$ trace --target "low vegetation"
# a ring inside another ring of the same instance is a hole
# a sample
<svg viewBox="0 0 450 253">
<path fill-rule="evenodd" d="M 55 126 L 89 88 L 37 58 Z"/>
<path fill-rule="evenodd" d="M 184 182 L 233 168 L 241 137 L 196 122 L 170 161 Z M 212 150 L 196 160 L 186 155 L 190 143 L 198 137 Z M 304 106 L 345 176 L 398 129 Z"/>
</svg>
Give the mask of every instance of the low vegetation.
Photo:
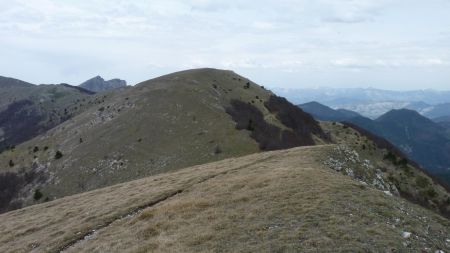
<svg viewBox="0 0 450 253">
<path fill-rule="evenodd" d="M 189 168 L 72 196 L 0 215 L 0 252 L 58 251 L 65 252 L 278 252 L 328 252 L 365 251 L 378 252 L 391 251 L 402 252 L 417 251 L 432 252 L 449 249 L 448 232 L 450 225 L 448 220 L 428 210 L 412 204 L 399 197 L 389 196 L 373 187 L 358 182 L 323 166 L 323 157 L 336 146 L 317 146 L 262 153 Z"/>
</svg>

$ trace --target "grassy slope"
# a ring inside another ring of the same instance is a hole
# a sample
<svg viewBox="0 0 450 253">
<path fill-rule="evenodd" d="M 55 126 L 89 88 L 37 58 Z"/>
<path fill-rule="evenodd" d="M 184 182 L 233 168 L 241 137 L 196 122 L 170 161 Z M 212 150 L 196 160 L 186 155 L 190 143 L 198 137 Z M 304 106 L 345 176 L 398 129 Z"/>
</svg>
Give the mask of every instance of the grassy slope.
<svg viewBox="0 0 450 253">
<path fill-rule="evenodd" d="M 358 158 L 358 162 L 350 162 L 348 153 L 343 158 L 341 152 L 337 152 L 338 159 L 344 161 L 342 167 L 351 168 L 357 179 L 365 181 L 372 185 L 377 176 L 377 174 L 381 176 L 388 187 L 392 186 L 393 189 L 384 189 L 393 192 L 398 192 L 402 196 L 422 205 L 439 212 L 450 218 L 450 193 L 443 187 L 411 164 L 402 165 L 385 158 L 389 151 L 380 147 L 370 139 L 351 128 L 347 127 L 340 123 L 321 122 L 322 128 L 332 136 L 332 142 L 344 146 L 349 150 L 356 153 Z M 397 161 L 402 160 L 398 156 Z M 369 163 L 364 162 L 366 159 Z M 343 173 L 346 174 L 343 168 Z"/>
<path fill-rule="evenodd" d="M 397 197 L 391 196 L 324 167 L 323 159 L 333 152 L 334 146 L 316 146 L 256 154 L 193 167 L 64 198 L 0 215 L 0 252 L 56 252 L 62 249 L 66 252 L 293 252 L 323 252 L 358 251 L 381 252 L 396 249 L 400 252 L 415 251 L 433 252 L 438 249 L 449 250 L 448 235 L 450 222 L 435 213 Z M 401 238 L 404 231 L 413 233 L 410 238 Z"/>
<path fill-rule="evenodd" d="M 279 127 L 286 128 L 263 106 L 272 93 L 233 72 L 210 69 L 199 69 L 171 74 L 147 81 L 130 88 L 103 94 L 94 101 L 94 105 L 84 112 L 40 136 L 19 146 L 12 152 L 5 152 L 0 157 L 0 163 L 8 170 L 17 171 L 39 167 L 45 173 L 46 181 L 29 188 L 21 194 L 25 205 L 35 203 L 31 196 L 34 190 L 39 189 L 44 195 L 41 201 L 47 198 L 51 199 L 185 167 L 237 156 L 258 152 L 258 144 L 250 137 L 248 130 L 236 131 L 235 123 L 225 111 L 232 99 L 250 103 L 257 107 L 264 115 L 266 121 Z M 62 159 L 53 159 L 57 149 L 63 153 Z M 9 159 L 15 162 L 14 168 L 8 168 Z M 39 146 L 39 152 L 33 153 L 32 149 Z M 245 89 L 247 82 L 251 86 Z"/>
</svg>

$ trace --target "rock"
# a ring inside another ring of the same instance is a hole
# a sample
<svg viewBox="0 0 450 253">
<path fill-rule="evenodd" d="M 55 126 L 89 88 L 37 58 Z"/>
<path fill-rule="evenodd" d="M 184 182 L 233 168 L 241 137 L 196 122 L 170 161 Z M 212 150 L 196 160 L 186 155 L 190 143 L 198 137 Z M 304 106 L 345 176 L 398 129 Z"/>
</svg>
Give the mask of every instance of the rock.
<svg viewBox="0 0 450 253">
<path fill-rule="evenodd" d="M 394 196 L 393 195 L 390 191 L 383 191 L 386 195 L 390 196 Z"/>
<path fill-rule="evenodd" d="M 409 232 L 403 231 L 402 233 L 402 237 L 406 239 L 411 237 L 411 233 Z"/>
</svg>

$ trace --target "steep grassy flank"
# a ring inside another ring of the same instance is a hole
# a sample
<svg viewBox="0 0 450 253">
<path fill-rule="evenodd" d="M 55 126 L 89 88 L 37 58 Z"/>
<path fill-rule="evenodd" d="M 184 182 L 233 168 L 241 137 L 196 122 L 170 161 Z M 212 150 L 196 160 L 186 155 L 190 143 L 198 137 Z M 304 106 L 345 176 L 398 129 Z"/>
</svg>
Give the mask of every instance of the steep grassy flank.
<svg viewBox="0 0 450 253">
<path fill-rule="evenodd" d="M 283 107 L 288 111 L 287 115 L 272 110 L 269 102 L 274 98 L 272 93 L 233 72 L 211 69 L 198 69 L 175 73 L 150 80 L 129 88 L 96 95 L 92 106 L 82 113 L 36 138 L 0 155 L 0 164 L 4 170 L 17 173 L 35 171 L 44 172 L 45 179 L 43 183 L 36 180 L 25 186 L 16 194 L 14 203 L 21 203 L 25 206 L 31 204 L 89 190 L 189 166 L 254 153 L 260 151 L 260 145 L 248 129 L 239 130 L 236 123 L 226 111 L 232 107 L 232 101 L 239 101 L 259 112 L 263 123 L 271 125 L 290 136 L 295 132 L 298 138 L 297 145 L 318 143 L 323 143 L 321 130 L 317 123 L 299 109 L 292 110 L 292 105 L 284 103 Z M 299 115 L 306 117 L 305 127 L 299 117 L 299 122 L 291 120 Z M 44 196 L 37 200 L 32 196 L 37 189 Z M 265 139 L 272 138 L 271 133 L 265 133 Z M 8 203 L 0 203 L 0 207 L 4 206 L 8 207 Z M 12 160 L 13 166 L 9 165 Z"/>
<path fill-rule="evenodd" d="M 450 249 L 448 234 L 450 224 L 448 220 L 432 212 L 394 196 L 390 196 L 370 186 L 358 182 L 324 167 L 322 158 L 332 153 L 335 146 L 317 146 L 262 153 L 189 168 L 60 199 L 0 215 L 0 252 L 209 252 L 315 252 L 319 250 L 323 252 L 431 252 Z"/>
</svg>

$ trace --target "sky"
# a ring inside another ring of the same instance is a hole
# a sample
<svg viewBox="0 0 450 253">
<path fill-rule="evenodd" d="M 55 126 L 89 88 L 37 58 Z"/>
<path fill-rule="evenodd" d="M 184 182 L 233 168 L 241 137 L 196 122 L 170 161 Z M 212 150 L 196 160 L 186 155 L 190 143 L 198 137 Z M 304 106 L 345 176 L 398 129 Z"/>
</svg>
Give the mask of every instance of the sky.
<svg viewBox="0 0 450 253">
<path fill-rule="evenodd" d="M 233 70 L 266 87 L 301 88 L 326 87 L 369 87 L 398 90 L 425 89 L 450 90 L 450 0 L 261 0 L 257 1 L 241 0 L 104 0 L 0 0 L 0 75 L 12 77 L 33 83 L 61 83 L 78 84 L 98 74 L 107 79 L 116 78 L 124 79 L 133 84 L 175 71 L 193 68 L 210 67 Z"/>
</svg>

